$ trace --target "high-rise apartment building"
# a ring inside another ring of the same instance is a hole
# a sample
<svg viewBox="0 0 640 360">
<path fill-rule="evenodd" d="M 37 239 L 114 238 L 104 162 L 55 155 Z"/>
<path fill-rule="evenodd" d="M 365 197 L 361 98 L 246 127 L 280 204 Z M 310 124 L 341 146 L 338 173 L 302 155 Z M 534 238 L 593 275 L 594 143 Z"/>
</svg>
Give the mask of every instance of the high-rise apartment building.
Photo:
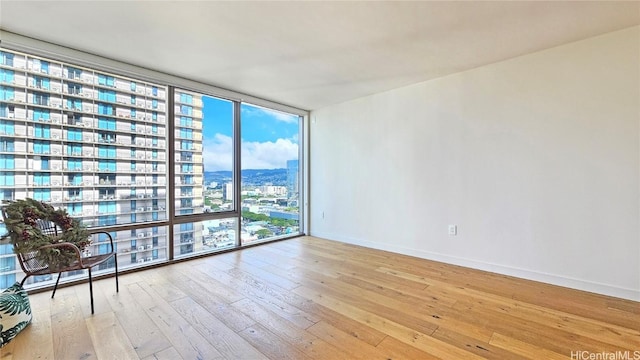
<svg viewBox="0 0 640 360">
<path fill-rule="evenodd" d="M 175 140 L 174 144 L 175 160 L 174 168 L 175 180 L 175 215 L 184 215 L 204 212 L 204 187 L 202 153 L 202 132 L 203 108 L 202 95 L 177 89 L 174 96 L 174 136 Z M 201 251 L 204 245 L 203 241 L 197 241 L 203 237 L 203 223 L 184 223 L 174 226 L 174 254 L 179 255 Z"/>
<path fill-rule="evenodd" d="M 223 199 L 226 201 L 233 201 L 233 183 L 225 183 L 222 188 L 223 192 Z"/>
<path fill-rule="evenodd" d="M 196 93 L 176 91 L 174 95 L 174 124 L 168 124 L 168 91 L 164 86 L 4 49 L 0 53 L 0 200 L 10 200 L 28 197 L 47 202 L 58 208 L 63 208 L 89 226 L 139 224 L 167 219 L 168 183 L 168 131 L 174 128 L 175 180 L 175 215 L 203 212 L 202 123 L 202 98 Z M 168 258 L 167 226 L 151 226 L 147 228 L 112 232 L 117 245 L 119 266 L 125 267 Z M 22 276 L 10 245 L 0 245 L 0 288 L 5 288 Z M 174 255 L 197 251 L 194 239 L 198 236 L 198 224 L 179 224 L 174 227 Z M 90 252 L 97 253 L 108 251 L 104 239 L 95 238 Z M 33 278 L 30 283 L 47 279 Z"/>
<path fill-rule="evenodd" d="M 299 188 L 299 162 L 296 158 L 295 160 L 288 160 L 286 164 L 287 166 L 287 191 L 288 201 L 291 206 L 298 206 Z"/>
</svg>

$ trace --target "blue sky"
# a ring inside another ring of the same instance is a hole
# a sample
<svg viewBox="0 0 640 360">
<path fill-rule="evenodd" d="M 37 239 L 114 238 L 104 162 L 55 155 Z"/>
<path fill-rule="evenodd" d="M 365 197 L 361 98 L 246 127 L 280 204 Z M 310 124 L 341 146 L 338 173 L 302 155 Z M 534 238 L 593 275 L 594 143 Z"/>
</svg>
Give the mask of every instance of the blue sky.
<svg viewBox="0 0 640 360">
<path fill-rule="evenodd" d="M 285 168 L 287 160 L 298 159 L 298 116 L 283 113 L 272 110 L 246 104 L 241 105 L 242 163 L 242 169 L 262 169 Z M 233 103 L 228 101 L 206 96 L 203 100 L 204 109 L 203 132 L 203 159 L 206 171 L 231 170 L 232 166 Z"/>
</svg>

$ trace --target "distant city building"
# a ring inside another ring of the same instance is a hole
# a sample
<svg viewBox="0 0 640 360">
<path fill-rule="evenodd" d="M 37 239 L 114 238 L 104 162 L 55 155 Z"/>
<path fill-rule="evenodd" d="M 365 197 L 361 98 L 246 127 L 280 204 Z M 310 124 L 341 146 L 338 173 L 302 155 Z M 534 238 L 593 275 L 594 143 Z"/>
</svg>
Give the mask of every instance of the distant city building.
<svg viewBox="0 0 640 360">
<path fill-rule="evenodd" d="M 299 194 L 299 160 L 287 160 L 287 196 L 292 206 L 297 206 L 298 198 Z"/>
<path fill-rule="evenodd" d="M 264 212 L 264 206 L 258 204 L 246 203 L 242 205 L 242 211 L 248 211 L 254 213 L 259 213 Z"/>
<path fill-rule="evenodd" d="M 229 183 L 224 184 L 222 188 L 223 190 L 223 199 L 227 201 L 233 201 L 233 183 L 229 182 Z"/>
<path fill-rule="evenodd" d="M 259 189 L 255 189 L 253 190 L 245 190 L 241 191 L 241 195 L 244 196 L 261 196 L 262 194 L 262 193 Z"/>
<path fill-rule="evenodd" d="M 283 196 L 287 195 L 288 190 L 287 187 L 283 186 L 264 185 L 257 188 L 261 191 L 262 195 L 269 196 Z"/>
</svg>

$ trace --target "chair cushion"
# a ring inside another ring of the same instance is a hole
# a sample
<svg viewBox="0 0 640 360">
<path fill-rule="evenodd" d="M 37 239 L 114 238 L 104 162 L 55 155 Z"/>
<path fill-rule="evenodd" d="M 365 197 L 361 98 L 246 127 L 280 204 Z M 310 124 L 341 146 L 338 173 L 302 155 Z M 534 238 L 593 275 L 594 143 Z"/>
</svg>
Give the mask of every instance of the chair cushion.
<svg viewBox="0 0 640 360">
<path fill-rule="evenodd" d="M 31 322 L 32 318 L 31 309 L 27 293 L 17 282 L 15 284 L 0 293 L 0 347 L 4 346 L 10 341 Z"/>
</svg>

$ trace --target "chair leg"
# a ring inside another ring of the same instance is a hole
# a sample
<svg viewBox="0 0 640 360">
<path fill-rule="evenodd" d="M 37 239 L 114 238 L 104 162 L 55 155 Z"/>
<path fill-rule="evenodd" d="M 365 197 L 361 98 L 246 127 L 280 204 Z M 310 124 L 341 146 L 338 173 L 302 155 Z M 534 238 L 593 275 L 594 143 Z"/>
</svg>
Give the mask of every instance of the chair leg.
<svg viewBox="0 0 640 360">
<path fill-rule="evenodd" d="M 21 287 L 23 287 L 25 282 L 26 282 L 27 278 L 31 275 L 26 275 L 23 279 L 20 284 Z"/>
<path fill-rule="evenodd" d="M 61 276 L 61 272 L 59 273 L 58 274 L 57 279 L 55 284 L 51 298 L 54 298 L 56 290 L 57 290 L 57 287 Z"/>
<path fill-rule="evenodd" d="M 91 309 L 91 313 L 94 314 L 94 302 L 93 298 L 92 279 L 92 274 L 90 266 L 88 269 L 89 281 L 90 295 Z"/>
<path fill-rule="evenodd" d="M 117 254 L 114 254 L 115 272 L 116 290 L 116 292 L 119 292 L 118 273 L 118 269 Z"/>
</svg>

